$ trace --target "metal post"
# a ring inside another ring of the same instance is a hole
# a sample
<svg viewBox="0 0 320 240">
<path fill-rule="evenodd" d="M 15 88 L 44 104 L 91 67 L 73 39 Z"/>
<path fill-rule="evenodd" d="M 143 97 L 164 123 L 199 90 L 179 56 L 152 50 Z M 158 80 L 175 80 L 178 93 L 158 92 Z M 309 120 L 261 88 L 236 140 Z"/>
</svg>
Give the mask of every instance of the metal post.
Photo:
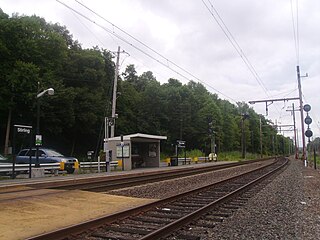
<svg viewBox="0 0 320 240">
<path fill-rule="evenodd" d="M 245 120 L 248 116 L 247 114 L 243 114 L 242 117 L 242 122 L 241 126 L 242 130 L 242 158 L 244 159 L 246 156 L 246 139 L 244 126 L 244 122 Z"/>
<path fill-rule="evenodd" d="M 213 142 L 213 131 L 210 136 L 211 138 L 210 149 L 210 153 L 213 153 L 214 149 L 213 151 L 214 147 Z"/>
<path fill-rule="evenodd" d="M 107 125 L 108 119 L 106 116 L 104 120 L 106 121 L 104 121 L 105 127 L 104 142 L 107 142 L 108 134 L 107 135 L 108 129 L 107 130 L 108 127 L 108 123 Z"/>
<path fill-rule="evenodd" d="M 213 153 L 216 154 L 216 150 L 215 147 L 216 149 L 215 138 L 215 133 L 217 133 L 213 131 Z"/>
<path fill-rule="evenodd" d="M 177 165 L 179 165 L 178 157 L 179 151 L 178 143 L 176 143 L 176 157 Z"/>
<path fill-rule="evenodd" d="M 11 177 L 13 180 L 16 176 L 15 175 L 15 171 L 16 155 L 15 151 L 16 137 L 16 129 L 14 128 L 13 138 L 12 151 L 13 160 L 12 167 L 12 173 Z"/>
<path fill-rule="evenodd" d="M 116 105 L 117 93 L 117 83 L 119 71 L 119 66 L 120 50 L 120 46 L 118 46 L 117 57 L 115 69 L 115 75 L 114 80 L 113 93 L 112 110 L 112 118 L 116 119 L 115 118 Z M 114 137 L 114 132 L 115 124 L 111 126 L 111 138 Z"/>
<path fill-rule="evenodd" d="M 29 178 L 31 178 L 31 173 L 32 169 L 31 166 L 32 158 L 31 154 L 33 142 L 33 136 L 32 131 L 31 129 L 30 136 L 29 151 L 30 152 L 29 161 Z"/>
<path fill-rule="evenodd" d="M 264 157 L 263 156 L 263 152 L 261 151 L 263 151 L 262 144 L 262 124 L 261 115 L 259 121 L 260 119 L 259 123 L 260 121 L 260 158 Z"/>
<path fill-rule="evenodd" d="M 104 147 L 105 156 L 106 168 L 106 172 L 111 172 L 109 157 L 108 141 L 109 135 L 109 118 L 107 117 L 105 117 L 105 130 Z"/>
<path fill-rule="evenodd" d="M 121 135 L 121 141 L 122 155 L 122 171 L 124 171 L 124 154 L 123 150 L 124 144 L 123 135 Z"/>
<path fill-rule="evenodd" d="M 316 164 L 316 152 L 315 145 L 313 142 L 313 146 L 314 160 L 314 169 L 317 169 Z"/>
<path fill-rule="evenodd" d="M 301 121 L 302 141 L 303 146 L 302 155 L 302 160 L 305 160 L 306 156 L 306 146 L 304 132 L 305 132 L 304 127 L 304 120 L 303 105 L 302 96 L 301 81 L 300 70 L 299 66 L 296 67 L 297 71 L 298 85 L 299 92 L 300 110 Z"/>
<path fill-rule="evenodd" d="M 244 118 L 242 117 L 241 127 L 242 131 L 242 158 L 245 158 L 245 154 L 244 141 L 245 141 L 244 138 Z"/>
<path fill-rule="evenodd" d="M 36 135 L 39 135 L 40 133 L 40 129 L 39 131 L 40 125 L 40 101 L 38 97 L 37 98 L 37 122 L 36 131 Z M 39 146 L 36 142 L 36 160 L 35 167 L 38 168 L 40 167 L 39 158 Z M 31 152 L 30 153 L 31 155 Z"/>
<path fill-rule="evenodd" d="M 297 139 L 296 128 L 295 115 L 295 111 L 294 104 L 293 102 L 292 107 L 293 120 L 294 130 L 294 136 L 295 152 L 295 159 L 298 159 L 299 157 L 299 153 L 297 143 Z"/>
</svg>

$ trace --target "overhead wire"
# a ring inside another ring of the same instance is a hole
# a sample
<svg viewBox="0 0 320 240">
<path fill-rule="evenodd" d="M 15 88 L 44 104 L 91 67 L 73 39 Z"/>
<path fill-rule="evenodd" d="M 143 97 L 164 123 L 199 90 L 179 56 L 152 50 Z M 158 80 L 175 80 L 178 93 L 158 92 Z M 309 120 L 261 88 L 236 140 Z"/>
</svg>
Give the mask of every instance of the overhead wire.
<svg viewBox="0 0 320 240">
<path fill-rule="evenodd" d="M 290 91 L 282 92 L 278 94 L 273 95 L 269 96 L 272 98 L 280 96 L 282 96 L 286 97 L 293 93 L 297 91 L 297 88 L 291 90 Z"/>
<path fill-rule="evenodd" d="M 208 0 L 208 2 L 213 11 L 211 10 L 204 0 L 201 0 L 211 15 L 231 44 L 243 61 L 257 82 L 261 87 L 268 97 L 269 97 L 268 90 L 265 86 L 259 75 L 252 64 L 248 58 L 229 29 L 222 18 L 217 10 L 211 2 L 212 1 Z"/>
<path fill-rule="evenodd" d="M 98 42 L 103 45 L 103 43 L 96 35 L 92 30 L 91 32 L 91 30 L 86 24 L 82 22 L 78 16 L 73 12 L 72 11 L 73 16 L 79 21 L 77 22 L 81 22 L 79 23 L 86 28 L 92 35 L 93 36 L 95 37 Z M 111 35 L 109 36 L 115 41 Z"/>
<path fill-rule="evenodd" d="M 218 25 L 228 40 L 229 42 L 236 51 L 251 73 L 254 78 L 265 93 L 270 99 L 269 91 L 264 84 L 261 78 L 257 72 L 255 68 L 242 49 L 238 42 L 229 29 L 220 15 L 218 11 L 214 6 L 210 0 L 207 0 L 208 4 L 203 0 L 201 0 L 205 7 L 206 7 L 210 14 Z M 275 108 L 281 117 L 282 114 L 275 102 Z"/>
<path fill-rule="evenodd" d="M 115 36 L 125 43 L 139 51 L 160 64 L 165 67 L 169 69 L 181 77 L 182 77 L 190 82 L 190 77 L 187 77 L 186 74 L 190 76 L 199 82 L 205 85 L 216 92 L 220 94 L 226 98 L 236 103 L 238 101 L 233 98 L 225 94 L 212 86 L 193 74 L 189 71 L 183 68 L 177 64 L 147 45 L 124 30 L 123 30 L 97 13 L 78 1 L 79 0 L 75 0 L 76 2 L 88 10 L 108 23 L 112 25 L 112 27 L 119 30 L 119 31 L 133 39 L 146 48 L 166 61 L 166 63 L 156 58 L 150 54 L 130 42 L 115 32 L 99 24 L 93 20 L 76 10 L 64 3 L 59 0 L 55 0 L 58 2 L 87 20 L 93 23 L 107 32 Z M 175 67 L 183 72 L 182 73 L 167 64 L 170 63 Z"/>
<path fill-rule="evenodd" d="M 297 65 L 299 65 L 300 58 L 299 49 L 300 48 L 299 43 L 299 25 L 298 8 L 298 0 L 296 0 L 296 23 L 295 20 L 294 13 L 293 0 L 290 0 L 291 6 L 292 25 L 293 31 L 293 35 L 295 47 L 296 57 Z"/>
</svg>

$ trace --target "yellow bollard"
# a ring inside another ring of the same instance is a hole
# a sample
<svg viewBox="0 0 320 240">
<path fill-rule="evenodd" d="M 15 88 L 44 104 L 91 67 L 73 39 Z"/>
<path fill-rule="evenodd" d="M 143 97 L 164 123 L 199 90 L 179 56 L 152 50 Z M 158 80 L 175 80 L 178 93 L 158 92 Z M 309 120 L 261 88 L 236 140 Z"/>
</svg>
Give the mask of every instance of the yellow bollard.
<svg viewBox="0 0 320 240">
<path fill-rule="evenodd" d="M 198 161 L 198 157 L 194 157 L 194 161 L 197 165 Z"/>
<path fill-rule="evenodd" d="M 64 170 L 65 166 L 65 163 L 64 162 L 60 162 L 60 170 Z"/>
<path fill-rule="evenodd" d="M 79 169 L 79 162 L 74 162 L 74 169 Z"/>
<path fill-rule="evenodd" d="M 117 160 L 118 162 L 118 166 L 122 168 L 122 160 Z"/>
</svg>

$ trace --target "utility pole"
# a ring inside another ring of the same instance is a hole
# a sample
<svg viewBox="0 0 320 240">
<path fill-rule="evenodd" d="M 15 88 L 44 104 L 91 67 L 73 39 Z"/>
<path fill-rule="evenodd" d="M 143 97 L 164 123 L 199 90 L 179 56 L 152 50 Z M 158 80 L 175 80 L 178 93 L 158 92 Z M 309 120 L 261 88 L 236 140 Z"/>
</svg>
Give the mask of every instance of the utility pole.
<svg viewBox="0 0 320 240">
<path fill-rule="evenodd" d="M 263 154 L 262 150 L 263 152 L 262 143 L 262 126 L 261 115 L 259 121 L 260 119 L 259 123 L 260 121 L 260 156 L 262 159 L 263 156 Z"/>
<path fill-rule="evenodd" d="M 112 118 L 115 119 L 116 104 L 117 94 L 117 83 L 119 72 L 119 66 L 120 50 L 120 46 L 118 46 L 117 56 L 115 70 L 114 82 L 113 89 L 113 93 L 112 110 Z M 111 127 L 111 138 L 114 137 L 115 127 L 115 122 Z"/>
<path fill-rule="evenodd" d="M 300 110 L 301 122 L 302 140 L 303 147 L 302 154 L 302 160 L 305 160 L 306 156 L 306 146 L 304 132 L 305 134 L 304 125 L 304 119 L 303 106 L 302 95 L 301 82 L 300 69 L 298 65 L 296 68 L 297 69 L 298 87 L 299 92 Z"/>
<path fill-rule="evenodd" d="M 292 110 L 288 110 L 286 111 L 291 111 L 293 118 L 294 133 L 294 137 L 295 153 L 295 159 L 298 159 L 299 158 L 299 154 L 297 142 L 296 126 L 295 117 L 295 111 L 296 111 L 294 107 L 294 103 L 292 103 Z"/>
</svg>

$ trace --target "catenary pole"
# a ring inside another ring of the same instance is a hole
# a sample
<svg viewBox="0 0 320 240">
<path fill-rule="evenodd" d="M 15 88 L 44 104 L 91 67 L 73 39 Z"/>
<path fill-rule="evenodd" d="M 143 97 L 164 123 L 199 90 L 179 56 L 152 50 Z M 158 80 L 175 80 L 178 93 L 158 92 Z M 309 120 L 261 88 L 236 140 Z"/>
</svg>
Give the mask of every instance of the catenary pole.
<svg viewBox="0 0 320 240">
<path fill-rule="evenodd" d="M 120 50 L 120 46 L 118 46 L 117 56 L 115 70 L 114 82 L 113 89 L 113 93 L 112 110 L 112 118 L 115 119 L 116 104 L 117 94 L 117 83 L 119 72 L 119 66 Z M 111 127 L 111 138 L 114 137 L 115 129 L 115 125 L 114 123 Z"/>
<path fill-rule="evenodd" d="M 260 128 L 260 158 L 264 157 L 263 156 L 263 152 L 262 141 L 262 122 L 261 115 L 259 120 L 261 121 L 259 121 L 260 125 L 259 130 Z"/>
<path fill-rule="evenodd" d="M 298 159 L 299 157 L 298 147 L 297 142 L 296 129 L 295 114 L 294 103 L 292 104 L 293 112 L 293 116 L 294 132 L 294 136 L 295 152 L 295 159 Z"/>
<path fill-rule="evenodd" d="M 301 121 L 302 141 L 303 148 L 302 151 L 302 160 L 305 160 L 306 156 L 306 147 L 305 138 L 304 131 L 305 133 L 304 126 L 304 122 L 303 105 L 302 97 L 301 82 L 300 70 L 299 66 L 297 66 L 297 70 L 298 86 L 299 93 L 300 111 Z"/>
</svg>

